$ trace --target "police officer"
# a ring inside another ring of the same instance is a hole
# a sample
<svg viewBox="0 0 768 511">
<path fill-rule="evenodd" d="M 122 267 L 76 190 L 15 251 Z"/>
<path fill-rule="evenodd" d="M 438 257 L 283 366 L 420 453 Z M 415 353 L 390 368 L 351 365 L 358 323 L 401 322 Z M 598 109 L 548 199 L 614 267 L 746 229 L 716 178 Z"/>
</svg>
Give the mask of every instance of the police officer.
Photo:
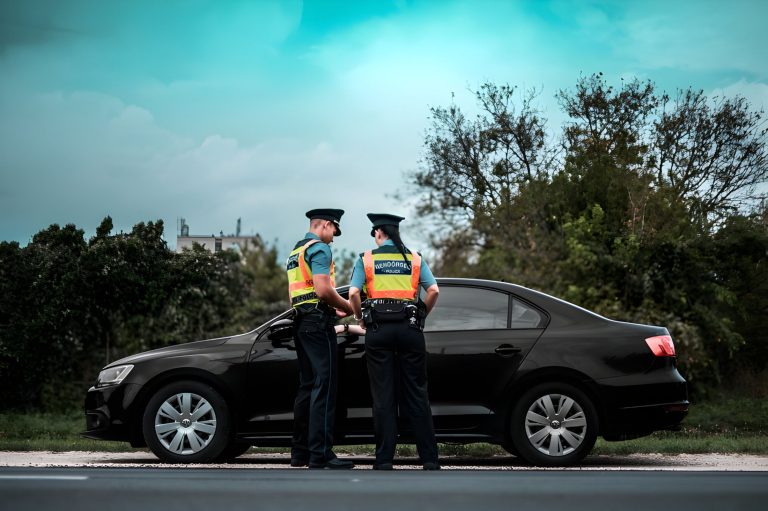
<svg viewBox="0 0 768 511">
<path fill-rule="evenodd" d="M 353 468 L 353 463 L 338 459 L 332 450 L 337 382 L 337 347 L 334 326 L 337 315 L 352 314 L 351 304 L 335 291 L 334 263 L 329 245 L 334 237 L 341 234 L 339 223 L 344 211 L 337 209 L 314 209 L 305 214 L 310 220 L 309 232 L 295 246 L 286 263 L 291 304 L 295 311 L 294 333 L 299 369 L 300 384 L 294 404 L 294 429 L 291 466 L 298 467 L 307 465 L 311 468 L 346 469 Z"/>
<path fill-rule="evenodd" d="M 404 218 L 396 215 L 368 213 L 372 224 L 371 233 L 378 247 L 361 254 L 354 267 L 349 295 L 356 318 L 361 318 L 366 327 L 365 350 L 373 403 L 373 414 L 376 439 L 376 460 L 373 469 L 392 470 L 396 444 L 398 403 L 402 413 L 410 420 L 416 440 L 417 449 L 425 470 L 439 470 L 437 447 L 427 389 L 426 350 L 423 329 L 424 320 L 437 301 L 439 290 L 435 279 L 421 255 L 405 247 L 400 237 L 399 224 Z M 427 290 L 424 303 L 419 301 L 419 288 Z M 365 291 L 367 298 L 361 305 L 361 290 Z"/>
</svg>

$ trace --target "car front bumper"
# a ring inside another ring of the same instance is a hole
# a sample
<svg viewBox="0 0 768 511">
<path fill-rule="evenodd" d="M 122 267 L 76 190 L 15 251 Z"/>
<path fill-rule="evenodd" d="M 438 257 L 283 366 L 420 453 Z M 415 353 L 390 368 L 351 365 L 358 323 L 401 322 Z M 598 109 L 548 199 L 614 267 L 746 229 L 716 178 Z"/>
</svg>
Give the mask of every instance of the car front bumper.
<svg viewBox="0 0 768 511">
<path fill-rule="evenodd" d="M 141 389 L 141 385 L 133 384 L 121 384 L 119 385 L 99 388 L 91 387 L 86 395 L 85 406 L 86 430 L 80 434 L 87 438 L 103 440 L 128 441 L 135 447 L 143 445 L 140 428 L 137 421 L 133 420 L 131 412 L 133 402 Z"/>
</svg>

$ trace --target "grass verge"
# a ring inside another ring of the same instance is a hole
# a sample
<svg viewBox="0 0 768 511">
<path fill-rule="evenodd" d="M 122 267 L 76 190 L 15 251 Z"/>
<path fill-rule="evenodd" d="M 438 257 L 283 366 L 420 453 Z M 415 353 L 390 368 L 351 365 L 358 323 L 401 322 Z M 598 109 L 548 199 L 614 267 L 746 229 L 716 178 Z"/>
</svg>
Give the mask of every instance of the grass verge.
<svg viewBox="0 0 768 511">
<path fill-rule="evenodd" d="M 77 411 L 63 414 L 45 413 L 8 413 L 0 414 L 0 450 L 9 451 L 82 451 L 127 452 L 135 450 L 128 443 L 92 440 L 81 437 L 79 433 L 85 429 L 85 421 L 83 412 Z"/>
</svg>

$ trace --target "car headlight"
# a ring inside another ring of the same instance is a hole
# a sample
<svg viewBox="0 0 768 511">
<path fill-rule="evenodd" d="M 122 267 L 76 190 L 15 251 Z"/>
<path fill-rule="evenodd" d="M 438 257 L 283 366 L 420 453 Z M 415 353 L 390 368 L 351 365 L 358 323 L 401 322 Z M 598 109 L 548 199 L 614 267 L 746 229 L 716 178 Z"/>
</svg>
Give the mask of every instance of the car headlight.
<svg viewBox="0 0 768 511">
<path fill-rule="evenodd" d="M 120 384 L 129 373 L 130 373 L 134 366 L 132 365 L 123 365 L 112 367 L 102 370 L 99 374 L 96 386 L 101 387 L 116 385 Z"/>
</svg>

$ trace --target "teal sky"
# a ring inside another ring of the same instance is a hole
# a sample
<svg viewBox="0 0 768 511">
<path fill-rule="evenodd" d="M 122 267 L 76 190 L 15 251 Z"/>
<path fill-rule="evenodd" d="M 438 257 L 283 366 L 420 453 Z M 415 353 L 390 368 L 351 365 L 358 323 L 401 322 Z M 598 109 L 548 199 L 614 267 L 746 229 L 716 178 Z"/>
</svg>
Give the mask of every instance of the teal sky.
<svg viewBox="0 0 768 511">
<path fill-rule="evenodd" d="M 163 218 L 167 223 L 167 240 L 174 246 L 176 217 L 185 217 L 193 234 L 233 233 L 238 216 L 243 218 L 243 230 L 278 240 L 282 251 L 305 231 L 304 210 L 324 206 L 345 208 L 344 234 L 335 245 L 358 251 L 370 244 L 366 211 L 412 214 L 412 205 L 392 197 L 404 187 L 403 173 L 418 167 L 430 107 L 456 103 L 469 111 L 474 107 L 470 91 L 486 81 L 540 88 L 539 104 L 555 127 L 563 120 L 553 96 L 557 90 L 572 87 L 580 75 L 602 71 L 613 84 L 632 76 L 652 80 L 665 91 L 692 86 L 711 94 L 742 94 L 757 107 L 768 107 L 768 1 L 428 1 L 424 0 L 338 1 L 206 1 L 0 0 L 0 239 L 27 243 L 34 233 L 52 223 L 75 223 L 91 235 L 103 216 L 111 214 L 117 229 L 128 230 L 136 222 Z M 417 247 L 426 245 L 427 234 L 414 223 L 404 224 L 406 241 Z"/>
</svg>

